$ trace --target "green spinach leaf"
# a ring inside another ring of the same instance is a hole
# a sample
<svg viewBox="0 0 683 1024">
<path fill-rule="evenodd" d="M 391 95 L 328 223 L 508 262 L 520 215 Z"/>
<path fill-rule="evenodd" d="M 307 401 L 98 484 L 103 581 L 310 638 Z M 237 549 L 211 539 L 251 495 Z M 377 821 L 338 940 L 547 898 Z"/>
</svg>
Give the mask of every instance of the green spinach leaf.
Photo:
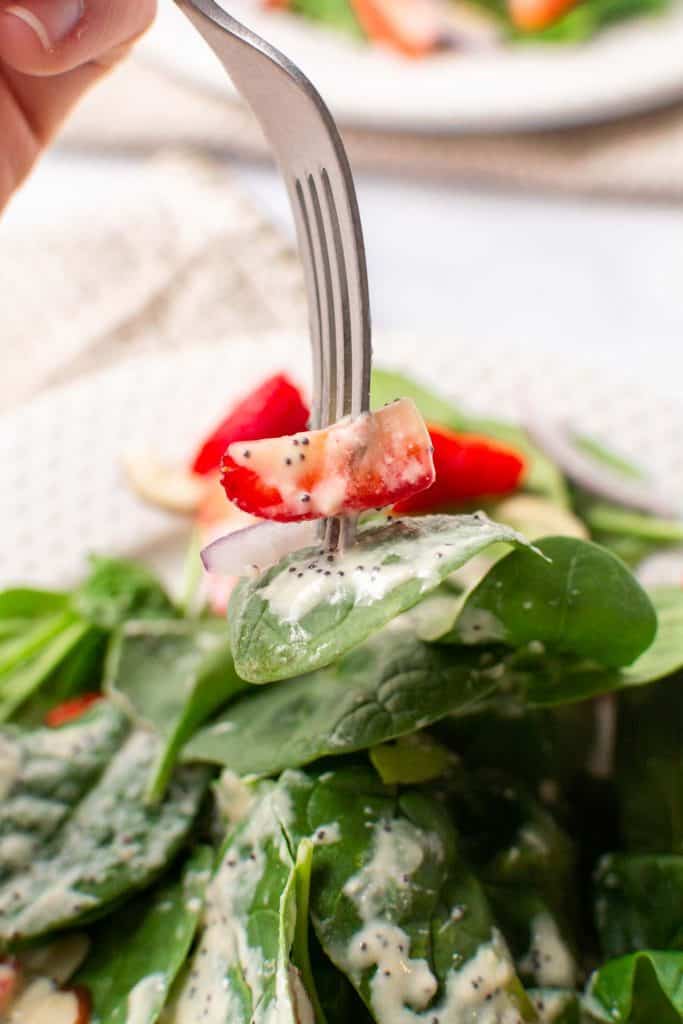
<svg viewBox="0 0 683 1024">
<path fill-rule="evenodd" d="M 626 957 L 611 961 L 593 974 L 588 984 L 584 1007 L 590 1019 L 611 1024 L 679 1024 L 683 1016 L 683 952 L 654 952 L 642 951 Z"/>
<path fill-rule="evenodd" d="M 250 682 L 263 683 L 286 678 L 330 664 L 433 591 L 447 576 L 479 552 L 499 541 L 521 546 L 528 544 L 517 532 L 493 522 L 482 514 L 466 516 L 429 516 L 361 527 L 354 545 L 342 556 L 327 555 L 313 548 L 290 555 L 258 578 L 242 580 L 231 597 L 228 616 L 237 674 Z"/>
<path fill-rule="evenodd" d="M 440 642 L 481 643 L 502 642 L 518 648 L 539 641 L 547 649 L 590 659 L 609 667 L 629 665 L 652 644 L 657 630 L 657 616 L 648 596 L 627 568 L 612 554 L 592 543 L 573 538 L 557 537 L 539 541 L 538 548 L 549 560 L 545 561 L 524 550 L 512 552 L 496 564 L 468 597 L 451 634 L 441 638 Z"/>
<path fill-rule="evenodd" d="M 324 774 L 317 780 L 307 802 L 306 821 L 314 836 L 324 836 L 315 852 L 311 905 L 315 928 L 322 947 L 336 966 L 347 974 L 379 1024 L 392 1024 L 405 1018 L 406 1012 L 429 1011 L 422 1019 L 481 1019 L 486 1010 L 492 1019 L 535 1020 L 535 1013 L 520 985 L 504 941 L 496 929 L 483 891 L 463 860 L 450 816 L 438 800 L 418 790 L 395 791 L 384 786 L 368 768 L 349 768 Z"/>
<path fill-rule="evenodd" d="M 632 512 L 617 506 L 613 506 L 602 503 L 594 503 L 586 506 L 582 513 L 591 531 L 600 534 L 628 537 L 658 545 L 670 545 L 683 544 L 683 522 L 663 519 L 648 515 Z"/>
<path fill-rule="evenodd" d="M 463 850 L 468 860 L 476 869 L 500 927 L 513 953 L 522 978 L 542 987 L 573 988 L 577 979 L 574 853 L 570 840 L 548 812 L 521 787 L 513 784 L 508 776 L 489 772 L 462 776 L 455 786 L 449 804 L 462 838 Z"/>
<path fill-rule="evenodd" d="M 289 768 L 302 766 L 327 755 L 339 755 L 365 749 L 409 733 L 448 715 L 468 713 L 485 702 L 501 686 L 496 659 L 482 661 L 480 650 L 440 648 L 422 643 L 409 632 L 398 630 L 378 635 L 327 668 L 277 686 L 255 690 L 238 698 L 217 720 L 198 733 L 185 748 L 185 758 L 220 764 L 242 775 L 268 775 Z"/>
<path fill-rule="evenodd" d="M 72 656 L 76 649 L 90 635 L 92 627 L 67 613 L 49 626 L 49 635 L 44 636 L 41 643 L 4 673 L 0 674 L 0 722 L 4 722 L 13 717 L 19 708 L 45 685 L 68 657 Z"/>
<path fill-rule="evenodd" d="M 13 588 L 0 592 L 0 621 L 10 619 L 30 621 L 37 618 L 41 618 L 62 612 L 68 607 L 69 597 L 66 593 L 29 588 Z"/>
<path fill-rule="evenodd" d="M 260 1024 L 276 1020 L 285 1024 L 312 1020 L 312 1009 L 299 972 L 290 959 L 297 923 L 297 883 L 296 846 L 291 837 L 295 832 L 294 803 L 305 798 L 311 786 L 307 777 L 289 773 L 278 783 L 263 783 L 244 821 L 230 834 L 218 869 L 207 890 L 205 922 L 197 948 L 166 1011 L 172 1024 L 191 1024 L 205 1017 L 220 1024 Z"/>
<path fill-rule="evenodd" d="M 164 802 L 155 808 L 145 807 L 142 797 L 149 768 L 158 754 L 159 741 L 151 734 L 141 730 L 128 733 L 125 717 L 105 703 L 70 727 L 26 733 L 8 729 L 0 735 L 2 754 L 2 845 L 0 859 L 0 947 L 32 939 L 101 915 L 115 902 L 150 883 L 168 866 L 189 834 L 209 782 L 207 772 L 188 765 L 175 775 Z"/>
<path fill-rule="evenodd" d="M 108 631 L 130 618 L 167 618 L 177 614 L 173 604 L 155 576 L 148 570 L 138 563 L 120 559 L 93 557 L 89 577 L 72 593 L 71 602 L 73 609 L 86 620 Z"/>
<path fill-rule="evenodd" d="M 681 740 L 681 723 L 683 719 L 683 676 L 678 675 L 648 687 L 622 694 L 619 711 L 616 758 L 616 777 L 619 795 L 621 826 L 627 849 L 637 854 L 654 853 L 683 854 L 683 744 Z"/>
<path fill-rule="evenodd" d="M 293 0 L 292 5 L 293 10 L 309 18 L 327 24 L 336 29 L 357 37 L 363 36 L 364 34 L 353 7 L 349 0 Z"/>
<path fill-rule="evenodd" d="M 91 1024 L 152 1024 L 158 1020 L 172 985 L 188 956 L 199 922 L 204 903 L 204 892 L 210 876 L 213 858 L 212 851 L 205 847 L 197 850 L 187 862 L 179 879 L 162 883 L 150 894 L 129 903 L 92 931 L 90 955 L 73 980 L 73 984 L 86 987 L 92 999 Z"/>
<path fill-rule="evenodd" d="M 618 853 L 605 856 L 601 861 L 596 876 L 595 918 L 604 957 L 614 958 L 643 949 L 683 950 L 683 856 L 622 854 Z"/>
<path fill-rule="evenodd" d="M 235 673 L 225 623 L 221 621 L 194 621 L 165 620 L 128 622 L 116 635 L 108 660 L 104 690 L 140 723 L 154 729 L 163 739 L 158 759 L 153 766 L 147 789 L 147 797 L 154 802 L 162 797 L 183 744 L 214 711 L 247 686 Z"/>
</svg>

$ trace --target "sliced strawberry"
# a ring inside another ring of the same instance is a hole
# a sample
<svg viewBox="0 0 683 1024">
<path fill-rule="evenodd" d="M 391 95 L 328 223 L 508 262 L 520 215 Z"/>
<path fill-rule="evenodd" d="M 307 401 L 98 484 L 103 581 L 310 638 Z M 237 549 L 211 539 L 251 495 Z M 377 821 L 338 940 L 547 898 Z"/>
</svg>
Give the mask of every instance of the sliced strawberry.
<svg viewBox="0 0 683 1024">
<path fill-rule="evenodd" d="M 401 514 L 428 512 L 483 498 L 506 495 L 515 491 L 520 485 L 525 469 L 524 459 L 514 450 L 483 437 L 472 435 L 460 435 L 440 426 L 430 425 L 429 431 L 434 450 L 433 454 L 436 478 L 431 487 L 408 499 L 397 504 L 395 511 Z"/>
<path fill-rule="evenodd" d="M 298 390 L 285 375 L 279 374 L 270 378 L 239 402 L 201 446 L 192 464 L 193 473 L 204 475 L 219 469 L 223 455 L 229 445 L 236 442 L 282 436 L 305 430 L 309 419 L 309 411 Z"/>
<path fill-rule="evenodd" d="M 446 25 L 443 10 L 438 0 L 351 0 L 351 4 L 362 27 L 371 40 L 388 46 L 409 57 L 420 57 L 435 50 L 444 38 Z"/>
<path fill-rule="evenodd" d="M 262 518 L 285 522 L 312 519 L 391 505 L 412 496 L 434 482 L 434 471 L 429 433 L 415 405 L 410 399 L 401 399 L 375 413 L 344 420 L 326 429 L 281 438 L 231 445 L 223 460 L 223 485 L 229 498 L 242 509 Z"/>
<path fill-rule="evenodd" d="M 515 26 L 523 31 L 539 31 L 551 25 L 561 17 L 569 10 L 575 6 L 578 0 L 508 0 L 508 10 L 512 21 Z"/>
<path fill-rule="evenodd" d="M 64 702 L 52 709 L 45 717 L 45 724 L 53 729 L 73 721 L 80 717 L 96 703 L 103 699 L 103 694 L 94 692 L 80 695 Z"/>
<path fill-rule="evenodd" d="M 22 972 L 21 967 L 16 959 L 10 957 L 0 960 L 0 1020 L 5 1019 L 4 1014 L 10 1007 L 18 993 L 22 984 Z"/>
</svg>

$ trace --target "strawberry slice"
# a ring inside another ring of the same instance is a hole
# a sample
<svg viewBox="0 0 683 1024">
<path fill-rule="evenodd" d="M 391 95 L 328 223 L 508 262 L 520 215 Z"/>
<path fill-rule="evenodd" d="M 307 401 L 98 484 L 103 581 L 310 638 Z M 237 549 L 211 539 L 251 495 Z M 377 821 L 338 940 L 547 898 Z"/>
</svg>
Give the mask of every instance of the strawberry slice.
<svg viewBox="0 0 683 1024">
<path fill-rule="evenodd" d="M 371 40 L 389 47 L 409 57 L 421 57 L 437 49 L 445 35 L 445 16 L 439 0 L 351 0 L 351 4 L 362 27 Z"/>
<path fill-rule="evenodd" d="M 79 718 L 96 703 L 103 699 L 103 694 L 95 692 L 80 695 L 64 702 L 52 709 L 45 717 L 45 723 L 48 727 L 57 728 Z"/>
<path fill-rule="evenodd" d="M 513 24 L 520 30 L 530 32 L 543 30 L 561 18 L 564 14 L 575 6 L 578 0 L 508 0 L 508 11 Z"/>
<path fill-rule="evenodd" d="M 436 477 L 431 487 L 397 504 L 395 511 L 400 514 L 431 512 L 477 499 L 506 495 L 515 491 L 520 485 L 525 469 L 524 459 L 514 450 L 483 437 L 475 435 L 460 435 L 440 426 L 430 425 L 429 431 L 433 447 L 433 454 Z"/>
<path fill-rule="evenodd" d="M 219 469 L 224 452 L 229 445 L 235 442 L 282 436 L 304 430 L 309 421 L 309 411 L 298 389 L 285 375 L 279 374 L 270 378 L 235 405 L 228 415 L 202 444 L 193 461 L 192 470 L 195 474 L 205 475 Z"/>
<path fill-rule="evenodd" d="M 284 522 L 299 521 L 388 506 L 405 499 L 430 486 L 435 478 L 429 434 L 421 416 L 411 399 L 402 399 L 388 405 L 379 411 L 344 420 L 326 429 L 279 438 L 231 445 L 224 458 L 222 482 L 229 499 L 242 509 L 262 518 Z"/>
</svg>

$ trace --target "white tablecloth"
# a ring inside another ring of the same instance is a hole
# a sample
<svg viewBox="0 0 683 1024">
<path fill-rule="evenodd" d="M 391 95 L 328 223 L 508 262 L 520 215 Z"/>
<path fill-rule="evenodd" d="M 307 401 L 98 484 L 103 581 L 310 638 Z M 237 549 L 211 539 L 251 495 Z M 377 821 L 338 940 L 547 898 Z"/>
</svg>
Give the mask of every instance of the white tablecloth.
<svg viewBox="0 0 683 1024">
<path fill-rule="evenodd" d="M 680 394 L 683 365 L 683 209 L 678 208 L 501 195 L 489 192 L 363 177 L 358 184 L 367 240 L 375 325 L 380 328 L 464 335 L 478 345 L 498 336 L 545 347 L 608 352 L 616 364 L 628 363 L 642 374 L 643 386 Z M 133 158 L 88 158 L 54 152 L 45 160 L 6 214 L 6 226 L 24 224 L 39 227 L 100 196 L 103 202 L 113 188 L 135 178 L 138 165 Z M 286 232 L 291 230 L 285 194 L 275 175 L 266 169 L 242 165 L 237 178 L 258 203 Z"/>
</svg>

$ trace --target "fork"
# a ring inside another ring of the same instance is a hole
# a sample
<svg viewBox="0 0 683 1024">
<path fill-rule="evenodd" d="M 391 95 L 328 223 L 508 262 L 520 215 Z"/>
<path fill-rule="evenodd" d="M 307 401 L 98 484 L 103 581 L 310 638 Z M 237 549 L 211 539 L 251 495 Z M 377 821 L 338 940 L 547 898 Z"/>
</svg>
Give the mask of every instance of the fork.
<svg viewBox="0 0 683 1024">
<path fill-rule="evenodd" d="M 313 391 L 312 428 L 323 428 L 347 415 L 356 416 L 369 410 L 371 361 L 370 305 L 365 250 L 359 210 L 352 174 L 344 145 L 330 111 L 309 79 L 286 57 L 224 11 L 214 0 L 175 0 L 180 8 L 212 49 L 261 124 L 284 177 L 292 207 L 306 283 L 313 366 Z M 356 520 L 347 517 L 325 519 L 319 531 L 324 546 L 331 551 L 352 540 Z"/>
</svg>

